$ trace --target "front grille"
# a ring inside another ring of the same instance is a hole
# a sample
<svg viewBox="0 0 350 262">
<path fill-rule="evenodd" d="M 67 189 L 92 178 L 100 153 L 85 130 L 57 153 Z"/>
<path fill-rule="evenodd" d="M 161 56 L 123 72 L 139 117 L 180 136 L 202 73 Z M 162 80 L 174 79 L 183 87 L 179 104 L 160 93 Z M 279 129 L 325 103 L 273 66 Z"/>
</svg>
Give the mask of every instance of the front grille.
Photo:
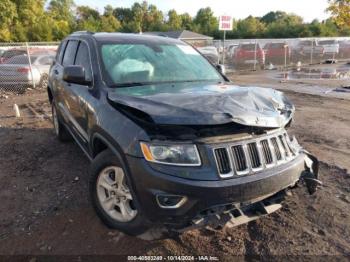
<svg viewBox="0 0 350 262">
<path fill-rule="evenodd" d="M 244 175 L 253 173 L 263 169 L 270 168 L 281 164 L 294 158 L 297 154 L 292 148 L 288 135 L 284 131 L 276 134 L 266 135 L 222 146 L 218 148 L 214 148 L 214 155 L 216 160 L 218 172 L 221 177 L 227 177 L 237 175 Z"/>
<path fill-rule="evenodd" d="M 262 165 L 261 164 L 259 153 L 256 142 L 252 142 L 254 143 L 249 143 L 248 146 L 249 157 L 250 159 L 252 168 L 258 168 Z"/>
<path fill-rule="evenodd" d="M 246 157 L 245 156 L 244 150 L 242 145 L 239 145 L 232 147 L 234 162 L 235 168 L 236 166 L 236 171 L 243 171 L 247 169 Z"/>
<path fill-rule="evenodd" d="M 282 158 L 281 152 L 279 147 L 278 144 L 277 140 L 274 136 L 272 139 L 271 137 L 271 141 L 274 148 L 274 152 L 276 156 L 277 161 L 278 160 L 281 160 Z"/>
<path fill-rule="evenodd" d="M 219 173 L 224 175 L 230 173 L 231 171 L 230 163 L 228 153 L 226 148 L 218 148 L 214 150 L 215 156 L 215 157 L 217 160 L 217 165 L 219 172 Z"/>
<path fill-rule="evenodd" d="M 271 151 L 268 140 L 263 140 L 259 143 L 261 143 L 262 148 L 265 161 L 266 164 L 270 164 L 273 163 L 273 159 Z"/>
</svg>

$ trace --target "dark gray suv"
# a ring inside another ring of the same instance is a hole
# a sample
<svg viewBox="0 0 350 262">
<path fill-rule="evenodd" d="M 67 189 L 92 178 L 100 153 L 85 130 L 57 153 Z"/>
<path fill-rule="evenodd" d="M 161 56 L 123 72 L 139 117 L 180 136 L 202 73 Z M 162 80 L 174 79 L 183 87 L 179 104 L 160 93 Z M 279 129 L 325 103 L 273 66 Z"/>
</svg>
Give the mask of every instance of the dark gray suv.
<svg viewBox="0 0 350 262">
<path fill-rule="evenodd" d="M 52 106 L 53 121 L 55 133 L 62 142 L 73 138 L 91 161 L 90 188 L 92 202 L 97 213 L 105 224 L 132 235 L 138 235 L 155 226 L 178 232 L 207 225 L 216 227 L 225 225 L 232 226 L 247 222 L 274 211 L 280 207 L 286 190 L 297 185 L 299 181 L 303 180 L 311 194 L 319 183 L 317 179 L 317 160 L 302 149 L 294 138 L 290 139 L 286 130 L 291 123 L 295 108 L 281 92 L 265 88 L 234 86 L 219 70 L 192 47 L 178 40 L 162 37 L 131 34 L 76 32 L 62 41 L 49 75 L 48 96 Z"/>
</svg>

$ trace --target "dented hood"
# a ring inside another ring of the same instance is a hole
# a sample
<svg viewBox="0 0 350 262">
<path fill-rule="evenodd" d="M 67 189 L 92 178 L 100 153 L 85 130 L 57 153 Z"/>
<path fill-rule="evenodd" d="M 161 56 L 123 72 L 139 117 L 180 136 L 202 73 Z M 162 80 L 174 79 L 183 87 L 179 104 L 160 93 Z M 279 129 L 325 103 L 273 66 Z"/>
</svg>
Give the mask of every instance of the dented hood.
<svg viewBox="0 0 350 262">
<path fill-rule="evenodd" d="M 130 113 L 136 113 L 135 109 L 139 110 L 146 114 L 157 124 L 182 125 L 213 125 L 224 124 L 232 122 L 248 126 L 275 128 L 284 126 L 289 122 L 293 115 L 295 109 L 291 102 L 281 92 L 268 88 L 250 87 L 246 87 L 224 84 L 183 83 L 179 84 L 162 84 L 111 89 L 108 93 L 108 100 L 116 106 L 121 105 L 124 111 L 130 109 Z"/>
</svg>

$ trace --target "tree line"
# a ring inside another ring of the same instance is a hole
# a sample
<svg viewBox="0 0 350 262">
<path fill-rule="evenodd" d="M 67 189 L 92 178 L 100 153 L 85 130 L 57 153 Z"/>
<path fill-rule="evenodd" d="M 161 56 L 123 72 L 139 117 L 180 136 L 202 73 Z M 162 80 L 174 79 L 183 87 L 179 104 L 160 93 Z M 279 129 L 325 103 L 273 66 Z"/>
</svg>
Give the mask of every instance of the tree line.
<svg viewBox="0 0 350 262">
<path fill-rule="evenodd" d="M 130 8 L 114 7 L 107 5 L 102 13 L 88 6 L 76 6 L 73 0 L 0 0 L 0 42 L 21 41 L 59 41 L 72 32 L 80 30 L 112 32 L 135 32 L 189 30 L 222 39 L 222 33 L 218 29 L 218 19 L 209 7 L 199 9 L 196 15 L 192 17 L 187 13 L 178 14 L 174 9 L 164 13 L 155 6 L 146 2 L 135 2 Z M 350 0 L 329 0 L 329 6 L 328 10 L 331 14 L 330 18 L 324 21 L 315 20 L 306 24 L 300 16 L 280 11 L 271 12 L 261 17 L 250 16 L 244 19 L 233 20 L 233 30 L 227 32 L 226 38 L 284 38 L 330 36 L 350 36 Z"/>
</svg>

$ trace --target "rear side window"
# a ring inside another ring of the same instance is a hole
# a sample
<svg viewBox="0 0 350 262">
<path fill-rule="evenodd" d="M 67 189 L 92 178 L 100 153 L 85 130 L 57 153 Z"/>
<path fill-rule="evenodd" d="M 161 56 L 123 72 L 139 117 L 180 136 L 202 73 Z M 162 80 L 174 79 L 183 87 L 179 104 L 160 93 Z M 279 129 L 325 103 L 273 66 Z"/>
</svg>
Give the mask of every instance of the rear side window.
<svg viewBox="0 0 350 262">
<path fill-rule="evenodd" d="M 89 50 L 87 46 L 84 42 L 80 42 L 77 53 L 75 63 L 75 65 L 79 65 L 84 67 L 86 75 L 86 79 L 88 80 L 92 80 L 91 63 L 90 57 Z"/>
<path fill-rule="evenodd" d="M 67 46 L 67 41 L 63 41 L 65 42 L 62 42 L 58 49 L 56 57 L 56 61 L 61 64 L 62 62 L 63 55 L 65 50 L 66 44 Z"/>
<path fill-rule="evenodd" d="M 25 64 L 29 64 L 29 60 L 27 55 L 21 55 L 19 56 L 15 56 L 11 58 L 6 61 L 6 64 L 20 64 L 24 65 Z M 31 63 L 34 63 L 37 58 L 36 56 L 31 56 L 30 59 Z"/>
<path fill-rule="evenodd" d="M 75 57 L 78 44 L 78 41 L 74 40 L 70 40 L 67 45 L 67 46 L 65 50 L 62 64 L 63 66 L 72 65 L 74 64 Z"/>
</svg>

